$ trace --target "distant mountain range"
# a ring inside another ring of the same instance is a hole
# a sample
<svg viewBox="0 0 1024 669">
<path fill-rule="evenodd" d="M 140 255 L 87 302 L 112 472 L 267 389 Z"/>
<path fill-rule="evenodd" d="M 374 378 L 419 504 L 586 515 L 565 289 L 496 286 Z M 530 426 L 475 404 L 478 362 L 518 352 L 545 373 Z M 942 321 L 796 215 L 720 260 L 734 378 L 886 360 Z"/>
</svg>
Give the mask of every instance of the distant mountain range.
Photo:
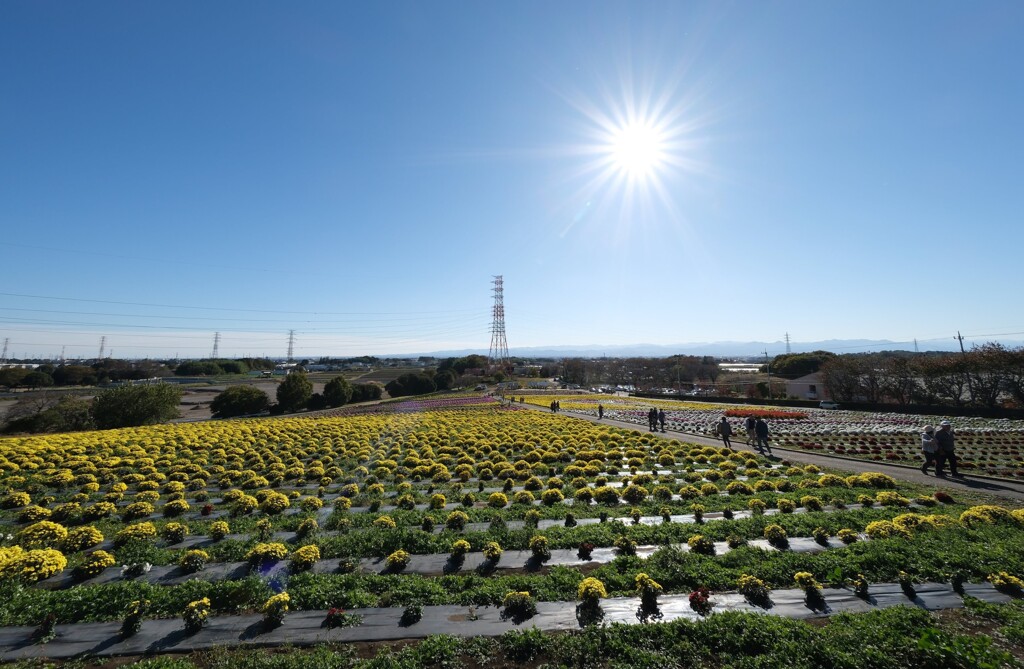
<svg viewBox="0 0 1024 669">
<path fill-rule="evenodd" d="M 665 357 L 677 354 L 699 356 L 706 355 L 721 358 L 764 357 L 766 350 L 770 358 L 786 352 L 786 345 L 784 341 L 766 342 L 745 342 L 724 341 L 718 342 L 665 345 L 654 344 L 554 346 L 509 348 L 509 354 L 515 357 L 533 358 L 602 357 Z M 790 351 L 796 353 L 823 350 L 839 354 L 850 353 L 878 352 L 888 350 L 914 351 L 914 343 L 861 339 L 841 340 L 832 340 L 809 342 L 789 342 Z M 485 348 L 426 352 L 411 354 L 393 354 L 376 356 L 383 358 L 403 358 L 429 356 L 441 358 L 466 356 L 472 354 L 487 355 L 489 351 Z M 919 344 L 920 351 L 959 351 L 959 343 L 951 337 L 949 342 L 931 341 Z M 1014 348 L 1022 346 L 1024 342 L 1016 341 L 1001 341 L 1005 347 Z"/>
</svg>

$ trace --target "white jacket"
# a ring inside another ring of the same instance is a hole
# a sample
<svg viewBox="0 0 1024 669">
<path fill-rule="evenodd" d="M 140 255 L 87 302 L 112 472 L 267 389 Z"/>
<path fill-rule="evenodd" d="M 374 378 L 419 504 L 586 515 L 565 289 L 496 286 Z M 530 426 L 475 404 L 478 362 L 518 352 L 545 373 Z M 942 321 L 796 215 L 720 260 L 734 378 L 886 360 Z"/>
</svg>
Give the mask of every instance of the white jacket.
<svg viewBox="0 0 1024 669">
<path fill-rule="evenodd" d="M 922 435 L 922 450 L 927 453 L 934 453 L 938 451 L 938 443 L 933 434 L 925 432 Z"/>
</svg>

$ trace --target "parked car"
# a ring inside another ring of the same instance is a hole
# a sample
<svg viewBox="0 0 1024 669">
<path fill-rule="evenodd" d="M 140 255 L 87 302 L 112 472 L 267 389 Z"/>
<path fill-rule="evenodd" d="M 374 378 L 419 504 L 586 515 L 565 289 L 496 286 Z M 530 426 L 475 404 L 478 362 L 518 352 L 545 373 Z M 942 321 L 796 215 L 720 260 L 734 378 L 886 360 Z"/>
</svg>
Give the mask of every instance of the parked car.
<svg viewBox="0 0 1024 669">
<path fill-rule="evenodd" d="M 834 409 L 838 409 L 840 405 L 834 401 L 828 400 L 819 402 L 819 408 L 824 409 L 828 409 L 832 410 Z"/>
<path fill-rule="evenodd" d="M 482 391 L 487 389 L 487 386 L 484 384 L 480 384 L 475 387 L 476 392 L 477 391 Z"/>
</svg>

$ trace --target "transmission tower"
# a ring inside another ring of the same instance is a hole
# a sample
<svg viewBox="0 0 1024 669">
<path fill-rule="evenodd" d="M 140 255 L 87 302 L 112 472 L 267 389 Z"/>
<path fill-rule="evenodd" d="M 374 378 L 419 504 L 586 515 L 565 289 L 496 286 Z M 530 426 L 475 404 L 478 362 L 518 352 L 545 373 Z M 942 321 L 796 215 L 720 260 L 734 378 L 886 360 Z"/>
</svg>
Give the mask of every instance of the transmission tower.
<svg viewBox="0 0 1024 669">
<path fill-rule="evenodd" d="M 791 354 L 790 337 L 789 333 L 788 332 L 785 334 L 786 352 L 787 355 Z"/>
<path fill-rule="evenodd" d="M 290 330 L 289 333 L 288 342 L 287 359 L 290 363 L 293 359 L 294 341 L 295 330 Z"/>
<path fill-rule="evenodd" d="M 106 337 L 102 336 L 100 341 L 98 359 L 101 360 L 103 359 L 106 345 Z"/>
<path fill-rule="evenodd" d="M 915 352 L 919 352 L 918 340 L 915 337 L 914 342 L 914 348 Z"/>
<path fill-rule="evenodd" d="M 489 352 L 489 364 L 505 368 L 509 361 L 509 357 L 505 327 L 505 316 L 503 302 L 503 275 L 496 275 L 492 281 L 493 287 L 494 303 L 492 311 L 493 320 L 491 328 L 491 340 Z"/>
<path fill-rule="evenodd" d="M 215 333 L 211 358 L 215 360 L 218 358 L 220 335 L 219 331 Z"/>
<path fill-rule="evenodd" d="M 5 338 L 3 344 L 2 353 L 0 353 L 0 362 L 6 362 L 7 358 L 7 353 L 9 345 L 9 338 Z"/>
</svg>

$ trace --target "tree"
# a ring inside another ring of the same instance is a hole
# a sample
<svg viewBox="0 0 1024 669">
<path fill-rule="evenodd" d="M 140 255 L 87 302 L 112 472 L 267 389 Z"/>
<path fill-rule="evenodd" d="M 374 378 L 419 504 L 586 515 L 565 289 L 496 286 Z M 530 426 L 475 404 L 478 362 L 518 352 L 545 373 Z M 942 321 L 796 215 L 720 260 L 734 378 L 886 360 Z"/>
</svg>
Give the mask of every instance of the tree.
<svg viewBox="0 0 1024 669">
<path fill-rule="evenodd" d="M 93 418 L 98 428 L 103 429 L 137 426 L 159 423 L 178 417 L 178 407 L 182 393 L 180 387 L 165 383 L 139 385 L 126 385 L 104 391 L 96 396 L 91 407 Z"/>
<path fill-rule="evenodd" d="M 783 378 L 794 379 L 817 372 L 825 361 L 835 357 L 833 353 L 825 351 L 815 351 L 810 353 L 785 354 L 776 356 L 771 363 L 771 370 L 772 374 Z"/>
<path fill-rule="evenodd" d="M 26 375 L 23 381 L 24 385 L 31 388 L 38 388 L 52 386 L 54 381 L 50 374 L 39 370 L 35 370 Z"/>
<path fill-rule="evenodd" d="M 1007 393 L 1010 395 L 1019 407 L 1024 407 L 1024 346 L 1023 347 L 1007 351 L 1006 358 L 1006 376 L 1004 381 Z"/>
<path fill-rule="evenodd" d="M 343 406 L 352 400 L 353 392 L 353 388 L 343 376 L 337 376 L 328 381 L 323 390 L 323 395 L 325 406 L 331 408 Z"/>
<path fill-rule="evenodd" d="M 75 385 L 91 385 L 95 384 L 97 378 L 95 372 L 91 367 L 80 365 L 61 365 L 55 369 L 52 375 L 56 385 L 64 386 Z"/>
<path fill-rule="evenodd" d="M 974 346 L 967 354 L 968 372 L 971 382 L 969 386 L 972 404 L 989 408 L 994 408 L 998 406 L 1001 395 L 1007 388 L 1008 373 L 1012 365 L 1012 356 L 1008 350 L 998 343 L 989 343 L 981 346 Z"/>
<path fill-rule="evenodd" d="M 216 418 L 223 418 L 260 413 L 267 410 L 270 402 L 269 398 L 265 392 L 254 386 L 244 385 L 237 385 L 229 387 L 214 398 L 210 408 Z"/>
<path fill-rule="evenodd" d="M 894 400 L 901 406 L 905 406 L 913 400 L 920 392 L 920 387 L 916 376 L 917 370 L 912 360 L 906 357 L 887 357 L 882 360 L 880 375 L 882 394 Z"/>
<path fill-rule="evenodd" d="M 279 407 L 284 412 L 294 412 L 304 407 L 312 395 L 313 388 L 311 383 L 304 372 L 291 372 L 277 388 L 276 396 Z"/>
<path fill-rule="evenodd" d="M 90 414 L 90 404 L 88 400 L 68 395 L 59 395 L 43 393 L 35 393 L 18 401 L 7 413 L 4 431 L 11 433 L 26 432 L 67 432 L 94 429 L 95 425 Z"/>
<path fill-rule="evenodd" d="M 943 403 L 948 403 L 958 407 L 964 407 L 969 386 L 969 375 L 967 362 L 962 355 L 948 356 L 926 359 L 922 365 L 923 382 L 926 392 Z"/>
<path fill-rule="evenodd" d="M 453 387 L 456 379 L 455 373 L 453 369 L 446 369 L 444 370 L 440 370 L 434 374 L 433 379 L 435 385 L 438 390 L 447 390 Z"/>
<path fill-rule="evenodd" d="M 246 374 L 250 371 L 248 365 L 239 360 L 219 360 L 215 362 L 222 369 L 225 374 Z"/>
<path fill-rule="evenodd" d="M 851 355 L 833 357 L 823 363 L 820 369 L 823 383 L 831 397 L 841 402 L 851 402 L 861 394 L 860 374 L 861 370 L 859 362 Z"/>
<path fill-rule="evenodd" d="M 21 386 L 25 378 L 29 374 L 30 370 L 22 368 L 10 367 L 8 368 L 0 369 L 0 386 L 11 388 Z"/>
<path fill-rule="evenodd" d="M 358 383 L 352 385 L 353 392 L 351 402 L 360 402 L 377 400 L 381 399 L 383 392 L 383 386 L 375 382 L 368 382 L 366 383 Z"/>
<path fill-rule="evenodd" d="M 419 395 L 431 392 L 437 389 L 432 379 L 425 374 L 409 372 L 402 375 L 385 385 L 385 389 L 391 397 L 395 397 Z"/>
<path fill-rule="evenodd" d="M 207 360 L 187 360 L 178 365 L 174 372 L 178 376 L 191 376 L 218 375 L 225 372 L 220 365 L 213 361 Z"/>
</svg>

